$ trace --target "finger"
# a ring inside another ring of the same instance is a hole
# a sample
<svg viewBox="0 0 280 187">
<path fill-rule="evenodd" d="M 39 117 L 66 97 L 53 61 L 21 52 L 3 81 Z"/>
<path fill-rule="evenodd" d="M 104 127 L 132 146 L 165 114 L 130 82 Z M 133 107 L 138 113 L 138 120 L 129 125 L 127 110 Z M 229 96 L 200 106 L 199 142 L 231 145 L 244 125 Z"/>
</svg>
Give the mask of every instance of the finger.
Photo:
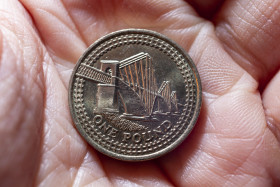
<svg viewBox="0 0 280 187">
<path fill-rule="evenodd" d="M 0 186 L 32 186 L 36 177 L 37 172 L 39 165 L 41 149 L 42 128 L 44 99 L 44 80 L 42 63 L 43 59 L 43 49 L 39 39 L 34 31 L 30 18 L 24 8 L 16 1 L 13 0 L 9 1 L 1 1 L 0 4 L 0 85 L 0 142 Z"/>
<path fill-rule="evenodd" d="M 263 103 L 267 119 L 267 122 L 268 126 L 275 135 L 275 136 L 278 140 L 280 142 L 280 96 L 280 71 L 278 71 L 278 72 L 275 76 L 270 82 L 264 91 L 263 96 Z"/>
<path fill-rule="evenodd" d="M 234 58 L 237 63 L 253 76 L 256 80 L 260 80 L 262 86 L 271 78 L 271 74 L 275 74 L 280 65 L 280 54 L 279 52 L 280 48 L 279 44 L 280 40 L 280 1 L 269 0 L 263 1 L 265 0 L 258 1 L 238 0 L 236 1 L 227 1 L 223 7 L 217 20 L 217 34 L 220 40 L 223 42 L 224 46 L 230 55 Z"/>
<path fill-rule="evenodd" d="M 87 47 L 84 42 L 79 30 L 76 26 L 64 5 L 61 1 L 51 0 L 53 1 L 37 1 L 21 1 L 25 8 L 30 12 L 36 26 L 39 32 L 39 34 L 54 61 L 59 63 L 64 66 L 69 67 L 69 62 L 76 61 L 82 53 Z M 71 65 L 70 68 L 74 68 Z"/>
<path fill-rule="evenodd" d="M 213 17 L 218 11 L 222 5 L 225 0 L 212 0 L 208 1 L 202 0 L 186 0 L 186 2 L 187 2 L 195 8 L 199 15 L 207 19 L 211 20 Z"/>
<path fill-rule="evenodd" d="M 43 40 L 55 56 L 66 60 L 75 63 L 86 47 L 93 43 L 98 38 L 108 33 L 119 29 L 130 28 L 143 28 L 159 30 L 177 29 L 178 30 L 199 22 L 198 20 L 194 20 L 190 23 L 185 23 L 183 27 L 177 22 L 185 19 L 189 15 L 184 13 L 193 13 L 193 9 L 184 6 L 185 2 L 179 1 L 172 2 L 166 1 L 103 1 L 99 0 L 89 1 L 79 1 L 75 0 L 65 1 L 50 1 L 46 0 L 42 1 L 30 0 L 20 0 L 31 14 Z M 178 41 L 183 39 L 178 36 Z M 62 59 L 60 63 L 64 63 Z"/>
</svg>

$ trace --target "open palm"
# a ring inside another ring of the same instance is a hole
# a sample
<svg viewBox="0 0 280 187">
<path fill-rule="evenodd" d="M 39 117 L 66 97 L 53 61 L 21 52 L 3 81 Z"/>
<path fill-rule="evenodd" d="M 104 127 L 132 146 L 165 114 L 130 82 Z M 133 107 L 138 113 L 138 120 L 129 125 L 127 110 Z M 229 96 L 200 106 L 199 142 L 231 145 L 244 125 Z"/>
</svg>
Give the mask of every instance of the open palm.
<svg viewBox="0 0 280 187">
<path fill-rule="evenodd" d="M 169 1 L 165 0 L 109 0 L 1 0 L 0 5 L 0 166 L 0 186 L 28 186 L 32 185 L 51 186 L 81 186 L 85 185 L 104 186 L 128 186 L 132 185 L 155 186 L 206 186 L 260 186 L 280 184 L 280 108 L 280 2 L 271 0 L 252 1 L 246 0 L 227 0 L 216 14 L 215 19 L 208 21 L 199 17 L 192 7 L 182 0 Z M 74 126 L 69 112 L 67 98 L 68 83 L 75 63 L 86 48 L 98 38 L 110 32 L 126 28 L 143 28 L 158 31 L 179 43 L 192 56 L 200 74 L 203 90 L 203 99 L 202 110 L 198 122 L 191 135 L 176 149 L 167 155 L 155 160 L 138 163 L 131 163 L 114 160 L 98 153 L 81 138 Z M 212 0 L 206 9 L 201 3 L 206 1 L 192 0 L 201 14 L 213 12 L 221 0 Z"/>
</svg>

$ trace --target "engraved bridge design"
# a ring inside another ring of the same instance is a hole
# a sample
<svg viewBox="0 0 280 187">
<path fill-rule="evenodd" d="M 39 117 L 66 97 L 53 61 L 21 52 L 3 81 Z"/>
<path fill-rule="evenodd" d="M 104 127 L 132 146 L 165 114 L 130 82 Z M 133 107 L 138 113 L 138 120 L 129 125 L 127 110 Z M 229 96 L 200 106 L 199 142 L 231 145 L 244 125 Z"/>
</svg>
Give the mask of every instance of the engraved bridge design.
<svg viewBox="0 0 280 187">
<path fill-rule="evenodd" d="M 171 86 L 169 81 L 163 81 L 159 87 L 155 75 L 151 56 L 147 53 L 142 52 L 120 61 L 112 60 L 100 60 L 101 65 L 100 69 L 85 64 L 81 64 L 78 69 L 76 75 L 96 82 L 98 83 L 97 88 L 97 106 L 94 110 L 99 113 L 122 113 L 120 117 L 132 120 L 144 120 L 148 121 L 155 120 L 160 116 L 179 116 L 178 109 L 180 105 L 177 100 L 176 91 L 171 91 Z"/>
</svg>

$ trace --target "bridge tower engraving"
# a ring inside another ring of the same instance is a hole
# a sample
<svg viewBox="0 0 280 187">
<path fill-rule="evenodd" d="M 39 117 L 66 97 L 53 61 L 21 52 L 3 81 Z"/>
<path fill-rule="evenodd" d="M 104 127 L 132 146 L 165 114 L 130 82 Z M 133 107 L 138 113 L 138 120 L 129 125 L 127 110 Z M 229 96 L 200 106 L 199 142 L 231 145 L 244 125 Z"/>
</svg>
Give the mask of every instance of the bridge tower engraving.
<svg viewBox="0 0 280 187">
<path fill-rule="evenodd" d="M 97 99 L 97 109 L 95 109 L 99 112 L 118 112 L 117 95 L 116 89 L 116 85 L 117 79 L 116 79 L 118 71 L 119 61 L 113 60 L 101 60 L 101 66 L 100 70 L 107 74 L 111 76 L 111 80 L 110 83 L 99 83 L 98 86 L 97 95 L 99 96 Z"/>
</svg>

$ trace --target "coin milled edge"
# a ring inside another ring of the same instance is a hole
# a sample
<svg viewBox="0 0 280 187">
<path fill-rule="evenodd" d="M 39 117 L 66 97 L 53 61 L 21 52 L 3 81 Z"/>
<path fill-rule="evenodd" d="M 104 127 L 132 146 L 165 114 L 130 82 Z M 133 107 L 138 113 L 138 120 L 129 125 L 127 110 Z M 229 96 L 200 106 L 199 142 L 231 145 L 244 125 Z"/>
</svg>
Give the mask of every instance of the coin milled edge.
<svg viewBox="0 0 280 187">
<path fill-rule="evenodd" d="M 128 161 L 142 161 L 157 158 L 171 151 L 177 147 L 191 132 L 196 123 L 201 109 L 202 99 L 202 88 L 200 78 L 196 67 L 194 63 L 185 50 L 173 41 L 165 36 L 159 33 L 153 31 L 142 29 L 126 29 L 113 32 L 100 38 L 90 45 L 79 59 L 73 70 L 70 80 L 69 85 L 68 96 L 68 100 L 72 119 L 74 122 L 77 129 L 82 136 L 82 137 L 86 139 L 89 144 L 99 151 L 108 156 L 116 159 Z M 194 108 L 195 113 L 191 120 L 186 129 L 179 138 L 174 141 L 170 147 L 170 145 L 159 151 L 145 155 L 135 156 L 128 155 L 124 155 L 110 151 L 101 146 L 88 137 L 85 131 L 80 124 L 79 120 L 75 117 L 74 107 L 72 101 L 73 95 L 73 91 L 72 91 L 74 83 L 73 81 L 75 77 L 75 73 L 77 69 L 82 62 L 91 52 L 93 48 L 98 46 L 105 41 L 118 35 L 122 35 L 123 34 L 141 34 L 153 36 L 162 40 L 166 42 L 176 49 L 183 57 L 188 62 L 186 62 L 191 68 L 194 74 L 197 89 L 196 93 L 197 97 L 197 102 L 195 110 Z"/>
</svg>

